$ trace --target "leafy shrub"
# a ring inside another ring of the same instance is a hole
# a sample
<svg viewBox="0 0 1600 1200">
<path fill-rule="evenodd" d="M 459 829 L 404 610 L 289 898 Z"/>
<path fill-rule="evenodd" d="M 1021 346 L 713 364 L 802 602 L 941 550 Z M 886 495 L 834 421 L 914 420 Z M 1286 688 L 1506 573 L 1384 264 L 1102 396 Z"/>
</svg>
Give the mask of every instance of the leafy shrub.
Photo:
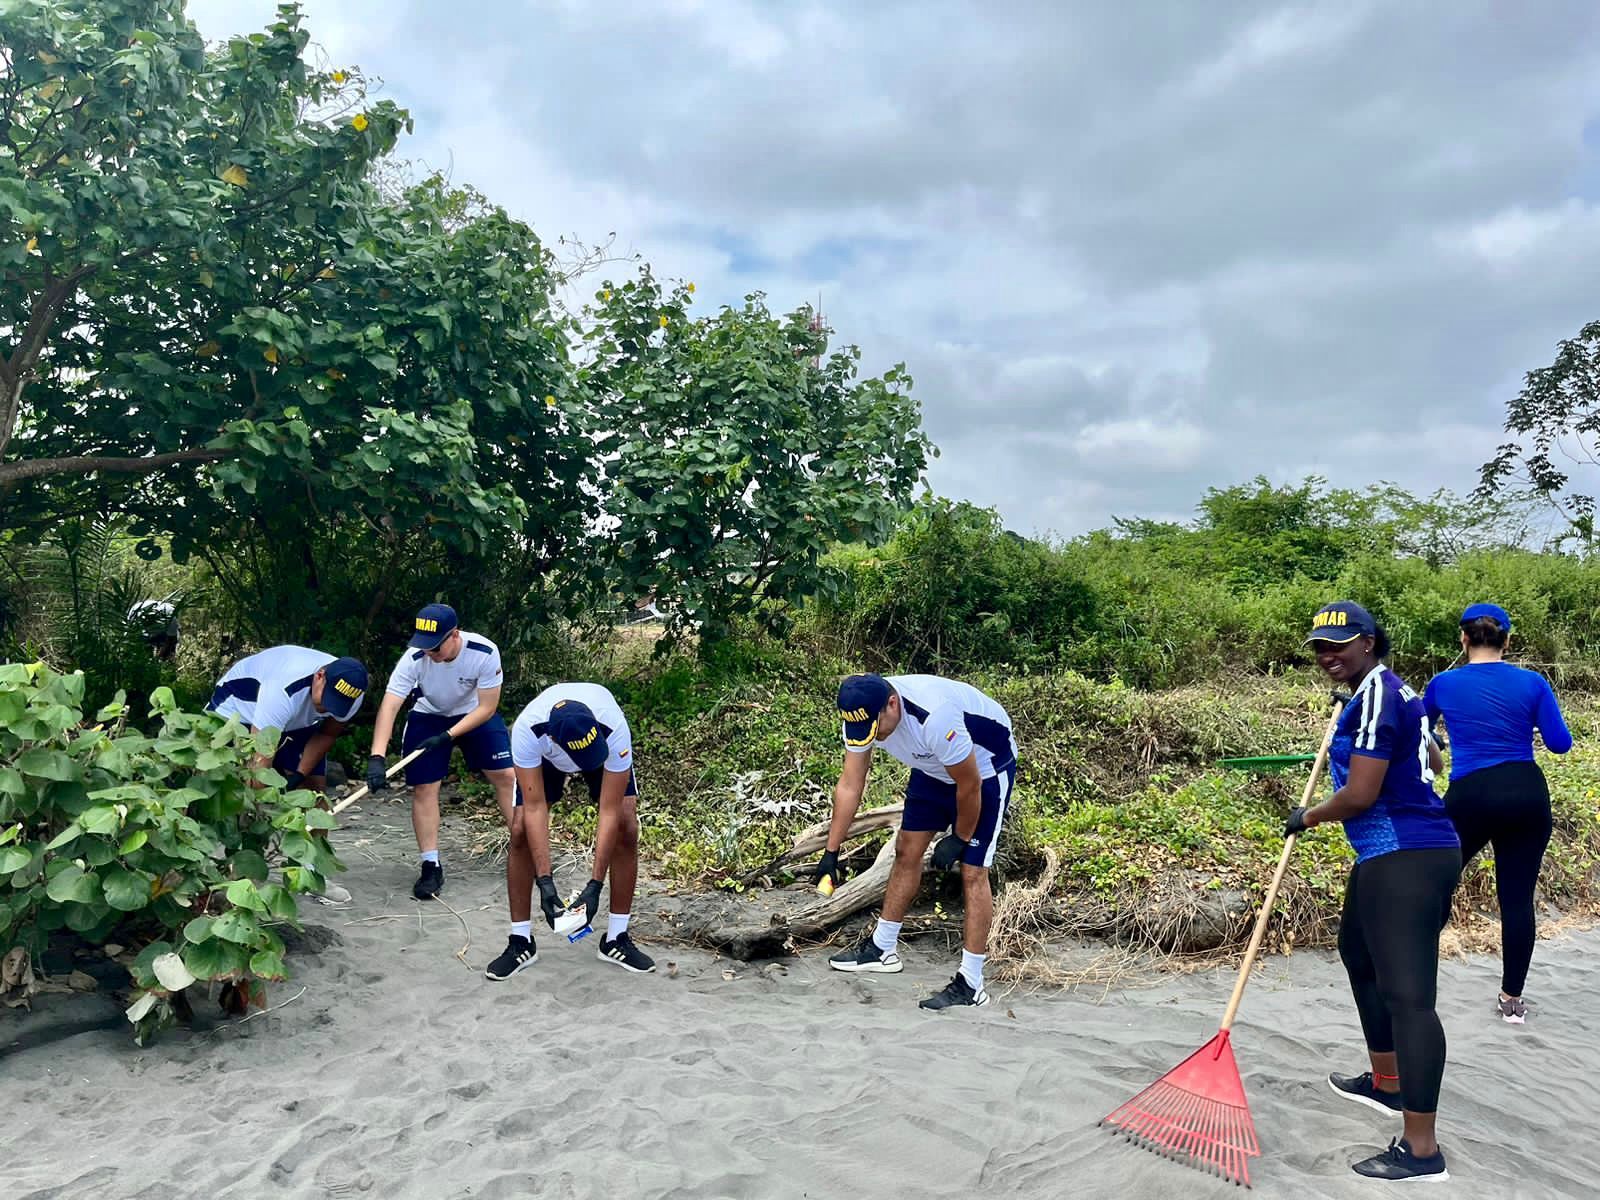
<svg viewBox="0 0 1600 1200">
<path fill-rule="evenodd" d="M 339 863 L 319 833 L 336 823 L 309 791 L 282 792 L 283 778 L 270 768 L 252 768 L 251 756 L 273 752 L 276 734 L 253 735 L 235 720 L 180 711 L 164 687 L 153 695 L 154 735 L 126 731 L 121 698 L 102 709 L 89 729 L 82 724 L 83 677 L 36 664 L 0 664 L 0 951 L 19 945 L 37 957 L 57 930 L 68 929 L 92 943 L 118 942 L 143 948 L 134 965 L 136 1036 L 141 1041 L 173 1019 L 170 997 L 192 981 L 222 981 L 248 1000 L 262 1002 L 261 982 L 285 978 L 284 944 L 272 926 L 297 923 L 294 893 L 320 891 Z M 269 876 L 268 855 L 275 853 L 285 860 L 280 883 Z"/>
</svg>

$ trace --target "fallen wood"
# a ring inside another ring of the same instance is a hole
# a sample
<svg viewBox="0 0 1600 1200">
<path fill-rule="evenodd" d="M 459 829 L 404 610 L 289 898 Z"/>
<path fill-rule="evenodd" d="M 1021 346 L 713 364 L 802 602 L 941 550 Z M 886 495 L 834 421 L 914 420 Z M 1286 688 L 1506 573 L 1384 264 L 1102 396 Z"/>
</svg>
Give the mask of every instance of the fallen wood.
<svg viewBox="0 0 1600 1200">
<path fill-rule="evenodd" d="M 819 939 L 827 935 L 832 928 L 857 913 L 882 902 L 894 861 L 895 839 L 891 838 L 881 849 L 871 867 L 826 897 L 815 897 L 799 908 L 766 916 L 746 915 L 752 905 L 735 903 L 728 912 L 716 914 L 697 926 L 679 927 L 679 935 L 743 961 L 792 953 L 795 940 Z M 923 870 L 932 856 L 931 843 L 923 858 Z"/>
<path fill-rule="evenodd" d="M 824 820 L 799 833 L 790 848 L 769 863 L 745 875 L 740 882 L 747 887 L 757 880 L 801 859 L 807 858 L 825 849 L 831 822 Z M 852 822 L 845 835 L 846 842 L 868 833 L 897 825 L 903 813 L 904 804 L 896 804 L 859 813 Z"/>
</svg>

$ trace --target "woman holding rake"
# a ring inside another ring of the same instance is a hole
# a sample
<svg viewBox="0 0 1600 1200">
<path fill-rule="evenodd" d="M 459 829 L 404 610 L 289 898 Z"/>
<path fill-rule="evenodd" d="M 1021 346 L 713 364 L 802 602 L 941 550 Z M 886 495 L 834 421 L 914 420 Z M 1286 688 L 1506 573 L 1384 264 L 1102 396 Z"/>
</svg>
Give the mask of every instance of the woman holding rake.
<svg viewBox="0 0 1600 1200">
<path fill-rule="evenodd" d="M 1352 602 L 1336 602 L 1318 611 L 1306 640 L 1329 679 L 1354 693 L 1336 725 L 1328 756 L 1334 795 L 1316 806 L 1294 808 L 1285 830 L 1291 836 L 1328 822 L 1341 821 L 1358 858 L 1349 878 L 1339 937 L 1339 953 L 1347 969 L 1369 1053 L 1371 1070 L 1355 1076 L 1329 1075 L 1329 1085 L 1337 1095 L 1403 1120 L 1403 1134 L 1387 1150 L 1353 1165 L 1357 1175 L 1389 1181 L 1444 1181 L 1449 1175 L 1435 1135 L 1436 1113 L 1445 1060 L 1445 1035 L 1435 1009 L 1439 938 L 1461 870 L 1460 841 L 1431 783 L 1443 760 L 1430 736 L 1422 699 L 1383 664 L 1389 639 L 1367 611 Z"/>
</svg>

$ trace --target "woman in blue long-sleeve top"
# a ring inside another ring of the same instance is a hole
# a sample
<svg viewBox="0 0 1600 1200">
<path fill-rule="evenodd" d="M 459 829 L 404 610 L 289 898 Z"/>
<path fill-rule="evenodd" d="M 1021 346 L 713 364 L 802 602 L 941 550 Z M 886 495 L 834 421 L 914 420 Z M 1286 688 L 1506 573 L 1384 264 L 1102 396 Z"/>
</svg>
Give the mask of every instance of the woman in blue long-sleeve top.
<svg viewBox="0 0 1600 1200">
<path fill-rule="evenodd" d="M 1537 729 L 1547 749 L 1559 754 L 1570 750 L 1573 741 L 1551 687 L 1543 675 L 1502 661 L 1512 626 L 1506 611 L 1494 604 L 1475 604 L 1465 609 L 1460 622 L 1465 665 L 1435 676 L 1426 687 L 1424 701 L 1430 721 L 1445 720 L 1451 751 L 1450 783 L 1444 804 L 1460 835 L 1463 865 L 1487 844 L 1493 845 L 1502 928 L 1503 974 L 1498 1010 L 1505 1022 L 1522 1024 L 1527 1014 L 1522 994 L 1535 943 L 1535 887 L 1553 824 L 1546 780 L 1534 759 L 1533 733 Z"/>
</svg>

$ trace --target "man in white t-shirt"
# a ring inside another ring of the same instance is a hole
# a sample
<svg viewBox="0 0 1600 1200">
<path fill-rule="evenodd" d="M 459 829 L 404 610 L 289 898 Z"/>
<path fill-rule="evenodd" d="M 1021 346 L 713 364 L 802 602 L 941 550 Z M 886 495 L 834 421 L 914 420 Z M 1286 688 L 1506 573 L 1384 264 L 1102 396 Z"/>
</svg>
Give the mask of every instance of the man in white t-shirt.
<svg viewBox="0 0 1600 1200">
<path fill-rule="evenodd" d="M 445 879 L 438 848 L 440 786 L 448 771 L 452 750 L 459 745 L 469 768 L 482 771 L 492 787 L 508 827 L 512 822 L 514 785 L 508 729 L 497 711 L 503 682 L 502 658 L 495 644 L 481 635 L 460 630 L 456 610 L 445 604 L 428 604 L 417 613 L 408 649 L 393 669 L 375 721 L 366 783 L 374 794 L 386 788 L 386 755 L 396 715 L 408 701 L 416 701 L 402 733 L 402 757 L 420 748 L 424 753 L 405 768 L 406 783 L 412 790 L 411 815 L 420 858 L 420 873 L 412 892 L 418 900 L 436 897 Z"/>
<path fill-rule="evenodd" d="M 560 799 L 568 775 L 581 775 L 599 809 L 592 877 L 574 903 L 591 923 L 598 912 L 602 884 L 610 874 L 610 899 L 606 929 L 598 948 L 598 959 L 636 973 L 653 972 L 655 962 L 635 945 L 628 929 L 638 870 L 637 784 L 633 769 L 631 735 L 626 719 L 611 693 L 600 685 L 576 682 L 553 685 L 534 698 L 513 723 L 511 741 L 518 791 L 508 863 L 511 927 L 507 948 L 485 971 L 487 979 L 502 980 L 538 961 L 531 930 L 532 891 L 536 881 L 544 917 L 552 929 L 563 910 L 553 879 L 549 831 L 550 806 Z"/>
<path fill-rule="evenodd" d="M 869 674 L 849 676 L 840 686 L 838 698 L 846 754 L 836 791 L 828 842 L 816 876 L 842 882 L 836 856 L 862 799 L 874 748 L 880 748 L 911 768 L 900 831 L 881 915 L 872 933 L 856 946 L 830 958 L 830 967 L 847 972 L 898 972 L 904 968 L 896 947 L 901 924 L 919 889 L 924 855 L 936 832 L 951 830 L 934 848 L 934 868 L 942 872 L 960 864 L 965 907 L 962 965 L 950 984 L 920 1005 L 931 1010 L 988 1003 L 982 977 L 993 910 L 989 873 L 1015 781 L 1018 754 L 1009 716 L 999 704 L 969 684 L 930 675 L 882 676 Z"/>
<path fill-rule="evenodd" d="M 254 732 L 275 728 L 282 734 L 275 754 L 257 758 L 257 766 L 270 765 L 286 777 L 288 788 L 306 787 L 316 790 L 326 790 L 326 752 L 359 711 L 368 683 L 367 669 L 358 660 L 294 645 L 284 645 L 265 650 L 239 661 L 226 672 L 216 686 L 207 708 L 225 717 L 236 717 Z"/>
</svg>

